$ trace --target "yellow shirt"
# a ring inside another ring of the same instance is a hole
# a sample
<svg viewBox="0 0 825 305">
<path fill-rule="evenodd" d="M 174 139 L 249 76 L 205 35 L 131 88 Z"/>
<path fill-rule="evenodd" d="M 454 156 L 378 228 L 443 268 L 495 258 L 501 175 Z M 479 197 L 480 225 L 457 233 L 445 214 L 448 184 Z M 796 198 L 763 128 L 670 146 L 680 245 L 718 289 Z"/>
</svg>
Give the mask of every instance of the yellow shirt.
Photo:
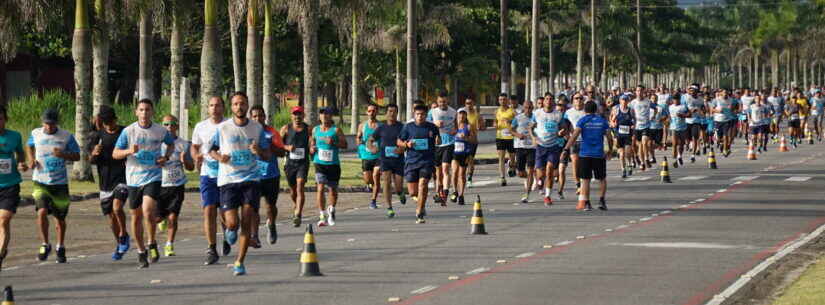
<svg viewBox="0 0 825 305">
<path fill-rule="evenodd" d="M 794 101 L 799 105 L 799 112 L 801 117 L 807 117 L 810 112 L 810 104 L 809 104 L 807 99 L 803 98 L 798 98 Z"/>
<path fill-rule="evenodd" d="M 474 112 L 467 111 L 467 118 L 472 128 L 475 128 L 477 131 L 479 127 L 478 124 L 478 119 L 479 115 L 478 111 L 474 111 Z"/>
<path fill-rule="evenodd" d="M 509 129 L 511 127 L 511 123 L 515 115 L 515 112 L 513 108 L 509 108 L 506 110 L 502 110 L 502 108 L 498 108 L 495 115 L 497 120 L 496 129 L 496 139 L 502 139 L 507 140 L 514 139 Z"/>
</svg>

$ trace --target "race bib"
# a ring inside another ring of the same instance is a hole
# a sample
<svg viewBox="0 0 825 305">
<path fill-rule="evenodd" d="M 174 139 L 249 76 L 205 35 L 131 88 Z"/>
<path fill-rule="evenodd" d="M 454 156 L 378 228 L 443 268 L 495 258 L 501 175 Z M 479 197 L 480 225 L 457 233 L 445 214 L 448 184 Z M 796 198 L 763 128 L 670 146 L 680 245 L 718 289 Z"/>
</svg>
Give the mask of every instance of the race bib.
<svg viewBox="0 0 825 305">
<path fill-rule="evenodd" d="M 305 158 L 305 148 L 293 148 L 293 149 L 289 154 L 289 159 L 296 160 L 301 160 Z"/>
<path fill-rule="evenodd" d="M 524 146 L 528 146 L 532 145 L 532 139 L 529 137 L 525 137 L 525 138 L 521 140 Z"/>
<path fill-rule="evenodd" d="M 501 136 L 504 137 L 508 137 L 512 136 L 511 131 L 508 129 L 501 129 Z"/>
<path fill-rule="evenodd" d="M 454 147 L 454 152 L 459 153 L 463 153 L 465 150 L 465 143 L 463 142 L 455 142 Z"/>
<path fill-rule="evenodd" d="M 441 143 L 444 144 L 451 143 L 454 141 L 452 135 L 446 133 L 442 133 L 440 134 L 441 138 Z"/>
<path fill-rule="evenodd" d="M 545 133 L 552 134 L 557 132 L 558 131 L 557 127 L 557 123 L 554 121 L 547 121 L 542 125 L 544 125 L 544 129 Z"/>
<path fill-rule="evenodd" d="M 386 146 L 384 152 L 386 157 L 395 158 L 400 156 L 395 152 L 395 151 L 397 147 L 395 146 Z"/>
<path fill-rule="evenodd" d="M 65 160 L 55 157 L 47 157 L 45 160 L 45 168 L 47 172 L 56 172 L 61 171 L 65 169 Z"/>
<path fill-rule="evenodd" d="M 178 166 L 174 166 L 174 167 L 164 169 L 163 173 L 164 175 L 164 180 L 171 182 L 175 182 L 178 181 L 184 177 L 184 173 L 182 168 Z"/>
<path fill-rule="evenodd" d="M 11 174 L 12 172 L 12 159 L 0 159 L 0 174 Z"/>
<path fill-rule="evenodd" d="M 319 160 L 326 162 L 332 162 L 333 160 L 333 151 L 328 149 L 320 149 L 319 147 L 318 154 Z"/>
<path fill-rule="evenodd" d="M 253 155 L 250 150 L 245 149 L 243 150 L 238 150 L 231 152 L 230 156 L 232 165 L 237 167 L 244 166 L 248 166 L 252 164 L 253 159 Z"/>
<path fill-rule="evenodd" d="M 212 170 L 217 171 L 219 168 L 219 162 L 215 161 L 206 161 L 207 168 L 210 170 Z"/>
<path fill-rule="evenodd" d="M 413 148 L 416 150 L 425 150 L 429 149 L 428 144 L 428 139 L 413 139 Z"/>
<path fill-rule="evenodd" d="M 257 160 L 257 166 L 259 174 L 262 177 L 266 176 L 268 169 L 269 163 L 265 161 L 259 160 Z"/>
<path fill-rule="evenodd" d="M 144 150 L 139 150 L 134 156 L 138 163 L 138 164 L 146 166 L 152 166 L 156 164 L 157 157 L 157 153 L 155 152 Z"/>
<path fill-rule="evenodd" d="M 621 134 L 629 134 L 630 132 L 630 126 L 624 125 L 620 125 L 618 129 L 618 133 Z"/>
</svg>

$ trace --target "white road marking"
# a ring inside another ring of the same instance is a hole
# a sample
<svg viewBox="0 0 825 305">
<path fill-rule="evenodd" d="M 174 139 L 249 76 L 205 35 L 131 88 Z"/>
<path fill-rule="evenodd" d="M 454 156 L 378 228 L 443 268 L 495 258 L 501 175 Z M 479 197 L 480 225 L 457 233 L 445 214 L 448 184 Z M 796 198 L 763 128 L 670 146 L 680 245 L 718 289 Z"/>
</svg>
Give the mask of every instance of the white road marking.
<svg viewBox="0 0 825 305">
<path fill-rule="evenodd" d="M 702 202 L 703 202 L 707 199 L 701 198 L 696 200 L 697 203 Z"/>
<path fill-rule="evenodd" d="M 477 274 L 485 272 L 489 270 L 489 268 L 483 267 L 479 267 L 481 268 L 477 268 L 470 271 L 466 272 L 466 274 L 471 275 Z"/>
<path fill-rule="evenodd" d="M 760 177 L 761 176 L 740 176 L 732 178 L 732 180 L 737 181 L 748 181 L 756 179 Z"/>
<path fill-rule="evenodd" d="M 553 247 L 554 246 L 549 244 L 547 245 L 543 245 L 543 248 L 548 249 Z"/>
<path fill-rule="evenodd" d="M 676 248 L 699 249 L 744 249 L 753 248 L 752 246 L 740 245 L 730 245 L 709 243 L 687 242 L 652 242 L 648 243 L 610 243 L 613 245 L 635 247 L 658 248 Z"/>
<path fill-rule="evenodd" d="M 430 285 L 412 291 L 409 293 L 414 294 L 422 294 L 433 290 L 437 288 L 437 286 Z"/>
<path fill-rule="evenodd" d="M 677 179 L 678 180 L 682 180 L 686 181 L 693 180 L 699 180 L 709 177 L 707 176 L 688 176 Z"/>
<path fill-rule="evenodd" d="M 727 191 L 727 189 L 721 189 L 716 191 L 717 193 L 721 193 Z"/>
<path fill-rule="evenodd" d="M 162 280 L 158 279 L 153 279 L 155 280 L 151 280 L 150 283 L 151 284 L 158 284 L 162 282 Z"/>
<path fill-rule="evenodd" d="M 630 227 L 627 225 L 619 225 L 621 226 L 617 226 L 616 229 L 619 230 L 624 229 Z"/>
<path fill-rule="evenodd" d="M 639 181 L 644 181 L 652 179 L 652 177 L 648 176 L 644 177 L 634 177 L 625 179 L 624 181 L 628 182 Z"/>
<path fill-rule="evenodd" d="M 632 224 L 636 224 L 638 222 L 635 220 L 630 220 L 628 223 Z"/>
<path fill-rule="evenodd" d="M 506 260 L 502 259 L 498 260 L 495 262 L 501 264 L 508 262 Z"/>
<path fill-rule="evenodd" d="M 664 210 L 666 211 L 661 211 L 660 214 L 662 215 L 669 214 L 672 212 L 669 210 Z"/>
<path fill-rule="evenodd" d="M 791 177 L 784 180 L 784 181 L 795 182 L 802 182 L 810 180 L 813 177 L 805 176 L 797 176 L 795 177 Z"/>
<path fill-rule="evenodd" d="M 492 185 L 498 183 L 499 183 L 499 181 L 491 180 L 486 180 L 488 181 L 473 182 L 473 188 L 479 187 L 482 186 Z"/>
<path fill-rule="evenodd" d="M 564 246 L 569 245 L 573 243 L 573 241 L 569 241 L 569 240 L 567 241 L 563 241 L 556 244 L 556 246 Z"/>
<path fill-rule="evenodd" d="M 10 271 L 11 270 L 15 270 L 20 268 L 20 266 L 12 266 L 14 267 L 2 268 L 2 270 L 6 270 Z"/>
<path fill-rule="evenodd" d="M 390 297 L 389 299 L 388 297 L 388 302 L 398 302 L 402 299 L 399 297 Z"/>
<path fill-rule="evenodd" d="M 644 221 L 648 221 L 652 219 L 651 217 L 642 217 L 644 218 L 640 218 L 639 221 L 644 222 Z"/>
<path fill-rule="evenodd" d="M 516 256 L 516 258 L 524 258 L 529 257 L 535 255 L 535 253 L 531 252 L 526 252 L 528 253 L 523 253 Z"/>
<path fill-rule="evenodd" d="M 654 213 L 650 215 L 652 216 L 650 217 L 656 217 L 660 215 L 658 213 Z"/>
<path fill-rule="evenodd" d="M 605 229 L 605 232 L 611 232 L 614 230 L 610 228 L 607 229 Z"/>
<path fill-rule="evenodd" d="M 584 236 L 577 236 L 576 239 L 579 240 L 583 239 L 586 237 Z"/>
<path fill-rule="evenodd" d="M 459 276 L 450 276 L 449 275 L 448 280 L 458 280 L 459 278 Z"/>
<path fill-rule="evenodd" d="M 356 240 L 354 238 L 350 238 L 346 241 L 349 242 L 353 242 Z"/>
<path fill-rule="evenodd" d="M 686 208 L 690 206 L 686 204 L 685 205 L 681 205 L 680 208 Z"/>
</svg>

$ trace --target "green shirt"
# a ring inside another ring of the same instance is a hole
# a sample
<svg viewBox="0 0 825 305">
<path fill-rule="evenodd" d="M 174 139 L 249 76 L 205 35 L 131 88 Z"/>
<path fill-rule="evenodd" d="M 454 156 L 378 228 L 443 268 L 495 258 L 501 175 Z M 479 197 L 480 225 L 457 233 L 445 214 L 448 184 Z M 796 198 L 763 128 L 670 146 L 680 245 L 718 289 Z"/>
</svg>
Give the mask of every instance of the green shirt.
<svg viewBox="0 0 825 305">
<path fill-rule="evenodd" d="M 20 184 L 22 180 L 17 168 L 16 152 L 23 153 L 22 138 L 19 132 L 6 129 L 0 133 L 0 188 L 4 188 Z"/>
</svg>

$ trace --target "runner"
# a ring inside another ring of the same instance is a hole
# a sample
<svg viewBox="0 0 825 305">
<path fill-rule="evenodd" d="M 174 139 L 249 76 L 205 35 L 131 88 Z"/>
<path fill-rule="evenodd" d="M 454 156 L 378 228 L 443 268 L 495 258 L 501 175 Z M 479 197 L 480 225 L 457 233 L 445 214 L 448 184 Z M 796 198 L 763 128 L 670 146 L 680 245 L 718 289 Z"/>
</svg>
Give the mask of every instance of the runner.
<svg viewBox="0 0 825 305">
<path fill-rule="evenodd" d="M 585 111 L 587 115 L 579 120 L 569 142 L 564 148 L 567 150 L 580 135 L 583 139 L 580 150 L 581 164 L 579 176 L 582 180 L 582 191 L 579 198 L 577 209 L 588 211 L 593 210 L 590 201 L 590 181 L 592 177 L 600 181 L 600 210 L 608 210 L 607 204 L 605 199 L 607 187 L 606 174 L 606 161 L 610 159 L 612 154 L 613 140 L 612 136 L 606 131 L 610 128 L 608 122 L 603 118 L 595 114 L 597 107 L 596 103 L 588 102 L 585 106 Z M 606 156 L 604 150 L 604 139 L 606 136 L 609 148 Z"/>
<path fill-rule="evenodd" d="M 767 100 L 773 109 L 774 115 L 770 125 L 770 131 L 774 140 L 778 140 L 776 138 L 777 135 L 781 135 L 781 130 L 779 126 L 781 123 L 784 116 L 784 99 L 780 93 L 778 88 L 773 88 L 771 93 Z"/>
<path fill-rule="evenodd" d="M 530 131 L 533 125 L 534 118 L 533 111 L 533 103 L 526 100 L 522 106 L 523 112 L 515 117 L 511 123 L 511 132 L 514 137 L 514 147 L 516 151 L 516 155 L 518 176 L 525 179 L 524 184 L 525 195 L 520 199 L 522 203 L 528 203 L 530 191 L 532 190 L 535 176 L 536 146 Z M 538 97 L 537 103 L 542 104 L 543 99 Z"/>
<path fill-rule="evenodd" d="M 464 110 L 467 114 L 470 125 L 478 131 L 482 131 L 486 130 L 484 120 L 473 99 L 467 98 L 465 101 L 465 107 L 460 108 L 459 111 Z M 468 143 L 470 151 L 466 161 L 468 165 L 467 187 L 471 187 L 475 167 L 474 160 L 477 152 L 478 144 L 476 143 Z"/>
<path fill-rule="evenodd" d="M 730 128 L 736 128 L 733 125 L 733 119 L 734 107 L 733 103 L 725 90 L 717 91 L 716 97 L 710 104 L 712 114 L 713 112 L 713 120 L 715 125 L 716 136 L 724 156 L 728 157 L 730 154 L 731 145 L 732 141 Z"/>
<path fill-rule="evenodd" d="M 477 144 L 477 131 L 470 123 L 466 110 L 459 110 L 457 119 L 457 123 L 454 147 L 454 157 L 452 163 L 454 184 L 456 188 L 458 205 L 465 205 L 465 198 L 464 196 L 466 187 L 467 169 L 468 166 L 467 161 L 470 155 L 470 144 Z"/>
<path fill-rule="evenodd" d="M 799 140 L 803 141 L 806 134 L 810 131 L 808 123 L 811 111 L 811 105 L 808 100 L 803 93 L 796 89 L 795 97 L 794 101 L 799 105 L 800 127 L 799 136 Z"/>
<path fill-rule="evenodd" d="M 417 105 L 414 109 L 414 122 L 407 123 L 402 129 L 397 142 L 397 145 L 405 148 L 406 152 L 404 174 L 410 194 L 417 194 L 416 223 L 421 224 L 425 223 L 424 217 L 426 216 L 425 206 L 427 195 L 429 181 L 432 177 L 434 166 L 435 144 L 439 134 L 438 127 L 431 123 L 426 121 L 427 107 L 422 105 Z"/>
<path fill-rule="evenodd" d="M 376 209 L 378 196 L 380 187 L 380 178 L 379 153 L 370 151 L 367 147 L 367 141 L 381 124 L 377 120 L 378 107 L 371 103 L 367 108 L 368 121 L 363 123 L 359 126 L 356 138 L 356 143 L 358 146 L 358 155 L 361 160 L 362 166 L 362 171 L 364 183 L 368 186 L 368 190 L 372 193 L 371 200 L 369 205 L 370 209 Z"/>
<path fill-rule="evenodd" d="M 559 190 L 557 193 L 560 200 L 565 199 L 563 191 L 566 185 L 566 177 L 568 164 L 572 161 L 569 152 L 564 159 L 560 159 L 558 167 L 558 172 L 556 176 L 559 183 Z M 564 118 L 567 120 L 567 111 L 569 110 L 568 103 L 567 99 L 559 99 L 558 103 L 556 103 L 555 111 L 562 113 Z M 563 147 L 567 144 L 567 139 L 569 136 L 569 132 L 568 135 L 564 137 L 561 137 L 562 142 L 561 146 Z M 537 182 L 536 188 L 543 189 L 543 184 L 540 179 Z M 552 102 L 552 99 L 545 99 L 545 104 L 549 101 Z"/>
<path fill-rule="evenodd" d="M 386 122 L 378 127 L 368 140 L 367 144 L 370 150 L 379 152 L 380 156 L 380 169 L 384 178 L 383 189 L 387 205 L 387 217 L 392 218 L 396 215 L 392 205 L 392 199 L 393 181 L 394 183 L 394 189 L 402 205 L 406 203 L 403 184 L 404 166 L 403 158 L 404 148 L 397 145 L 398 137 L 404 125 L 397 121 L 398 111 L 398 106 L 394 104 L 387 105 Z"/>
<path fill-rule="evenodd" d="M 685 119 L 687 126 L 687 136 L 691 146 L 691 163 L 695 163 L 696 157 L 700 152 L 699 148 L 702 143 L 707 144 L 706 137 L 707 123 L 706 125 L 705 117 L 706 111 L 705 102 L 698 94 L 698 89 L 696 85 L 693 85 L 688 88 L 688 94 L 682 95 L 681 98 L 680 104 L 686 106 L 691 115 Z"/>
<path fill-rule="evenodd" d="M 225 238 L 232 246 L 239 238 L 239 248 L 233 270 L 235 276 L 246 275 L 246 270 L 244 263 L 252 234 L 259 218 L 255 215 L 259 209 L 260 199 L 260 171 L 258 167 L 257 158 L 267 161 L 270 157 L 269 143 L 265 136 L 263 126 L 256 121 L 247 118 L 248 107 L 248 97 L 242 92 L 235 92 L 230 99 L 233 118 L 218 125 L 216 134 L 212 139 L 209 152 L 212 158 L 219 161 L 218 182 L 221 200 L 221 210 L 226 222 Z M 237 233 L 240 226 L 240 239 Z"/>
<path fill-rule="evenodd" d="M 210 156 L 211 141 L 217 132 L 217 126 L 224 122 L 224 112 L 225 108 L 223 99 L 219 97 L 214 97 L 209 100 L 207 110 L 208 118 L 196 124 L 192 134 L 191 154 L 196 163 L 196 167 L 200 169 L 200 175 L 199 188 L 202 202 L 203 218 L 203 227 L 207 242 L 205 265 L 216 264 L 219 258 L 216 248 L 216 240 L 218 209 L 220 202 L 220 193 L 217 182 L 219 162 Z M 231 250 L 231 246 L 224 235 L 222 254 L 227 256 Z M 222 212 L 219 216 L 223 227 L 225 222 Z"/>
<path fill-rule="evenodd" d="M 304 109 L 300 106 L 294 106 L 291 110 L 291 122 L 281 128 L 280 133 L 283 139 L 284 144 L 284 148 L 288 153 L 287 159 L 284 166 L 284 170 L 290 190 L 290 197 L 293 203 L 293 227 L 300 227 L 302 220 L 302 213 L 306 199 L 305 190 L 305 184 L 307 179 L 309 167 L 309 140 L 312 132 L 308 125 L 304 122 Z"/>
<path fill-rule="evenodd" d="M 791 144 L 796 148 L 801 140 L 802 135 L 801 128 L 801 111 L 800 106 L 795 100 L 791 98 L 785 106 L 785 115 L 788 119 L 788 131 L 790 138 Z"/>
<path fill-rule="evenodd" d="M 168 161 L 174 150 L 168 150 L 161 154 L 162 144 L 174 145 L 175 141 L 167 130 L 151 121 L 153 114 L 153 102 L 148 99 L 143 99 L 138 102 L 135 113 L 138 120 L 125 128 L 118 137 L 113 154 L 114 159 L 126 159 L 126 174 L 129 196 L 129 204 L 132 214 L 132 229 L 138 249 L 138 256 L 139 268 L 149 268 L 149 259 L 153 264 L 159 260 L 159 252 L 155 241 L 156 225 L 156 205 L 161 192 L 162 168 Z M 148 232 L 149 243 L 145 245 L 143 233 L 144 225 Z M 149 250 L 147 261 L 147 245 Z"/>
<path fill-rule="evenodd" d="M 11 231 L 10 226 L 12 218 L 16 212 L 21 200 L 20 193 L 21 173 L 28 170 L 26 155 L 23 148 L 22 136 L 18 132 L 6 129 L 6 123 L 8 120 L 8 115 L 5 107 L 0 107 L 0 268 L 7 255 L 10 243 Z"/>
<path fill-rule="evenodd" d="M 338 186 L 341 174 L 341 169 L 339 157 L 339 149 L 347 149 L 347 143 L 343 131 L 335 125 L 332 117 L 334 113 L 333 109 L 329 107 L 320 109 L 321 124 L 317 126 L 313 129 L 309 144 L 310 152 L 313 156 L 313 161 L 315 168 L 315 176 L 317 187 L 317 199 L 319 210 L 319 219 L 318 226 L 334 226 L 336 219 L 335 208 L 338 198 Z M 329 206 L 326 206 L 325 192 L 329 191 Z"/>
<path fill-rule="evenodd" d="M 767 142 L 767 129 L 768 127 L 765 123 L 765 118 L 770 116 L 769 111 L 769 107 L 765 105 L 762 99 L 762 96 L 756 96 L 753 101 L 749 106 L 747 113 L 750 131 L 749 132 L 751 138 L 749 140 L 752 145 L 757 146 L 757 152 L 767 151 L 765 147 Z"/>
<path fill-rule="evenodd" d="M 669 108 L 669 104 L 671 101 L 672 94 L 665 84 L 661 84 L 659 88 L 658 87 L 656 91 L 657 97 L 657 101 L 660 107 L 660 111 L 664 110 L 667 111 Z M 662 131 L 662 135 L 661 143 L 668 143 L 669 137 L 669 127 L 670 121 L 668 118 L 669 115 L 666 113 L 664 116 L 660 115 L 663 124 Z M 666 144 L 663 144 L 661 148 L 662 150 L 666 150 Z"/>
<path fill-rule="evenodd" d="M 673 167 L 677 169 L 680 164 L 684 164 L 681 162 L 684 151 L 684 146 L 688 139 L 688 129 L 686 119 L 691 117 L 691 114 L 687 106 L 681 103 L 681 98 L 677 96 L 673 96 L 671 100 L 672 103 L 669 107 L 668 111 L 670 119 L 670 130 L 672 134 L 673 145 L 672 156 L 674 160 L 673 163 Z"/>
<path fill-rule="evenodd" d="M 652 165 L 648 158 L 649 154 L 648 151 L 651 146 L 650 141 L 653 132 L 649 129 L 651 121 L 651 112 L 655 118 L 657 109 L 656 104 L 645 98 L 646 94 L 643 86 L 637 86 L 635 92 L 636 98 L 630 103 L 630 107 L 634 116 L 635 124 L 635 131 L 633 136 L 634 148 L 636 155 L 637 163 L 641 163 L 641 170 L 644 171 Z"/>
<path fill-rule="evenodd" d="M 501 186 L 506 186 L 505 169 L 505 153 L 509 155 L 509 170 L 508 175 L 511 177 L 515 176 L 515 158 L 513 142 L 513 137 L 510 133 L 510 123 L 515 116 L 515 112 L 510 105 L 510 101 L 505 93 L 503 93 L 498 97 L 499 106 L 495 114 L 496 118 L 494 127 L 496 130 L 496 148 L 498 156 L 499 174 L 500 174 Z"/>
<path fill-rule="evenodd" d="M 539 144 L 535 148 L 535 168 L 537 172 L 537 179 L 543 180 L 544 192 L 544 205 L 549 207 L 553 203 L 551 198 L 555 172 L 559 164 L 563 140 L 569 130 L 569 120 L 564 118 L 564 113 L 555 110 L 555 105 L 550 101 L 544 101 L 543 108 L 535 111 L 531 120 L 531 125 L 528 133 L 534 144 Z M 522 200 L 524 202 L 529 196 L 529 191 Z"/>
<path fill-rule="evenodd" d="M 664 135 L 667 133 L 664 128 L 664 122 L 668 121 L 668 100 L 659 100 L 659 95 L 651 93 L 649 98 L 652 104 L 656 107 L 655 111 L 650 113 L 650 123 L 649 128 L 650 138 L 647 159 L 651 165 L 651 167 L 656 165 L 657 161 L 655 155 L 655 150 L 664 150 L 665 146 L 663 140 L 666 136 Z"/>
<path fill-rule="evenodd" d="M 185 194 L 185 187 L 188 179 L 184 170 L 189 171 L 194 170 L 194 162 L 190 156 L 191 143 L 185 139 L 179 138 L 178 134 L 179 126 L 178 120 L 175 116 L 167 115 L 162 118 L 162 124 L 170 134 L 174 140 L 174 145 L 163 145 L 161 153 L 165 155 L 167 150 L 173 149 L 168 161 L 162 166 L 162 183 L 159 198 L 157 203 L 156 220 L 158 223 L 158 231 L 167 231 L 167 241 L 164 247 L 164 255 L 168 257 L 176 255 L 174 249 L 174 243 L 178 227 L 178 220 Z M 150 235 L 150 244 L 155 244 L 155 237 Z"/>
<path fill-rule="evenodd" d="M 446 95 L 442 92 L 437 99 L 438 107 L 430 110 L 427 116 L 427 120 L 435 124 L 439 128 L 440 136 L 439 134 L 440 141 L 437 145 L 435 158 L 436 164 L 436 193 L 434 196 L 434 202 L 439 203 L 443 206 L 446 206 L 446 202 L 452 182 L 450 178 L 452 160 L 454 153 L 454 147 L 456 128 L 456 119 L 457 113 L 453 108 L 448 106 Z M 450 199 L 453 203 L 457 201 L 457 193 L 450 194 Z"/>
<path fill-rule="evenodd" d="M 573 96 L 573 107 L 567 110 L 564 114 L 564 118 L 568 120 L 572 130 L 572 126 L 576 126 L 577 122 L 585 115 L 583 98 L 579 95 Z M 570 146 L 570 150 L 567 155 L 568 155 L 572 162 L 572 169 L 574 180 L 576 182 L 577 196 L 580 192 L 581 183 L 578 174 L 578 170 L 579 152 L 581 143 L 581 139 L 578 139 L 577 142 Z M 559 199 L 564 199 L 563 193 L 563 189 L 560 189 Z"/>
<path fill-rule="evenodd" d="M 825 96 L 824 98 L 821 89 L 814 89 L 814 93 L 811 99 L 812 108 L 811 109 L 811 117 L 813 118 L 813 122 L 812 122 L 816 136 L 818 141 L 822 141 L 823 118 L 825 114 Z"/>
<path fill-rule="evenodd" d="M 125 127 L 118 124 L 114 109 L 105 105 L 101 105 L 97 118 L 98 127 L 89 140 L 87 149 L 91 152 L 89 156 L 91 164 L 96 165 L 100 192 L 100 202 L 103 215 L 107 217 L 116 242 L 116 247 L 112 254 L 112 260 L 120 260 L 130 247 L 130 239 L 126 227 L 126 216 L 122 207 L 128 198 L 128 188 L 126 182 L 126 160 L 114 160 L 112 156 L 117 139 Z"/>
<path fill-rule="evenodd" d="M 269 244 L 276 244 L 278 235 L 275 223 L 278 214 L 277 201 L 280 188 L 280 171 L 278 167 L 278 157 L 285 156 L 284 146 L 281 135 L 271 126 L 267 125 L 268 119 L 264 109 L 261 105 L 255 105 L 250 108 L 250 115 L 251 119 L 261 124 L 264 130 L 265 141 L 270 145 L 270 158 L 266 160 L 258 158 L 257 162 L 260 175 L 260 194 L 267 206 L 267 218 L 268 240 Z M 259 231 L 260 225 L 260 214 L 255 212 L 254 228 L 251 239 L 253 248 L 260 248 Z"/>
<path fill-rule="evenodd" d="M 627 176 L 632 175 L 632 170 L 629 166 L 630 160 L 629 161 L 632 148 L 632 130 L 634 123 L 634 117 L 631 110 L 628 105 L 629 98 L 626 94 L 620 97 L 620 105 L 614 108 L 610 118 L 611 126 L 617 134 L 617 147 L 619 154 L 620 164 L 622 171 L 622 178 L 627 178 Z"/>
</svg>

